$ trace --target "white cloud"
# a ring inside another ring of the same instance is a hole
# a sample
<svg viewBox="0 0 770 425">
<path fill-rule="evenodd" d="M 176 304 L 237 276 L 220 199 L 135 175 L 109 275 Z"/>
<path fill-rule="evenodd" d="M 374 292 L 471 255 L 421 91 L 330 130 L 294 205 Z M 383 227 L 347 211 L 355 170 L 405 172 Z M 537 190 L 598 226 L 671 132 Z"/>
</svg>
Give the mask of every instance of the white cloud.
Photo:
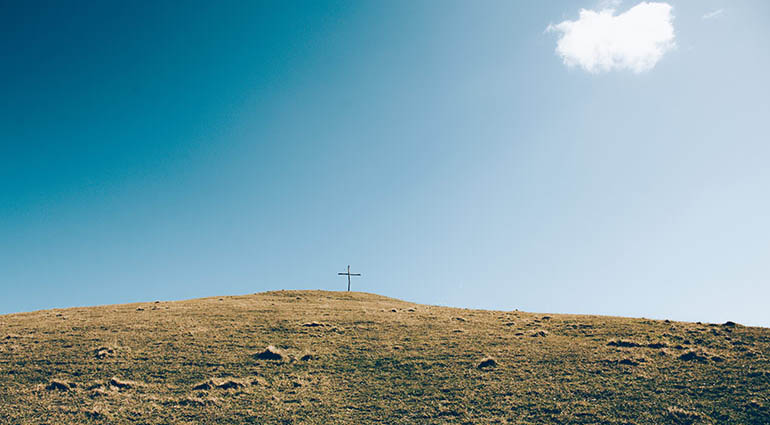
<svg viewBox="0 0 770 425">
<path fill-rule="evenodd" d="M 549 25 L 547 30 L 562 33 L 558 41 L 556 50 L 567 66 L 579 66 L 589 72 L 595 73 L 626 69 L 639 73 L 652 69 L 666 52 L 675 47 L 672 6 L 666 3 L 642 2 L 622 14 L 616 15 L 614 9 L 608 8 L 597 11 L 581 9 L 578 20 L 574 21 L 567 20 L 555 25 Z"/>
<path fill-rule="evenodd" d="M 720 9 L 704 14 L 702 17 L 703 20 L 706 20 L 714 18 L 722 14 L 723 13 L 723 9 Z"/>
</svg>

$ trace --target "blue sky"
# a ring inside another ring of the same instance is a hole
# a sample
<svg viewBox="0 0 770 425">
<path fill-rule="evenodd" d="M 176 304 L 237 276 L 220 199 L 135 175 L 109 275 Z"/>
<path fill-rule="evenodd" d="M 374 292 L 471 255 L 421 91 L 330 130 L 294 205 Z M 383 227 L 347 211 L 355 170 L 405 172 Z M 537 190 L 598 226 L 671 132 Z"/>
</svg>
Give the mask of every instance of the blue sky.
<svg viewBox="0 0 770 425">
<path fill-rule="evenodd" d="M 277 289 L 344 289 L 347 282 L 335 275 L 348 264 L 363 275 L 352 288 L 428 304 L 563 313 L 585 313 L 717 322 L 728 320 L 770 327 L 770 196 L 770 99 L 770 4 L 764 1 L 670 1 L 652 17 L 674 29 L 650 46 L 627 21 L 647 23 L 636 2 L 185 2 L 83 2 L 40 5 L 4 1 L 0 15 L 0 276 L 0 313 L 60 307 L 249 293 Z M 602 18 L 611 37 L 585 33 L 581 21 Z"/>
</svg>

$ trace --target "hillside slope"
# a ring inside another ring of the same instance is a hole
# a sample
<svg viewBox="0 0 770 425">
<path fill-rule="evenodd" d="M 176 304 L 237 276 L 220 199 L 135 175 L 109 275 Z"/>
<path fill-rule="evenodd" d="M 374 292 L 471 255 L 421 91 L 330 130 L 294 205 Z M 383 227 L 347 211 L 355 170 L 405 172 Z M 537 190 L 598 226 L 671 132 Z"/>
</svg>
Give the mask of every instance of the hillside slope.
<svg viewBox="0 0 770 425">
<path fill-rule="evenodd" d="M 596 423 L 619 424 L 677 423 L 770 424 L 770 329 L 728 324 L 702 324 L 591 316 L 553 315 L 459 309 L 419 305 L 370 294 L 315 291 L 282 291 L 243 296 L 55 310 L 0 316 L 0 423 L 367 423 Z"/>
</svg>

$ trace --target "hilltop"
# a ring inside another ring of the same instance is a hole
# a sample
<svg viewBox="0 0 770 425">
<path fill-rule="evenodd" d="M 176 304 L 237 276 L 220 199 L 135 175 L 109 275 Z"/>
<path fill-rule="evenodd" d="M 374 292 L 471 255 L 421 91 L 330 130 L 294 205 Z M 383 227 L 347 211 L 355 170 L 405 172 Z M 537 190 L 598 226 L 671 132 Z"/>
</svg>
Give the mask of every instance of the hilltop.
<svg viewBox="0 0 770 425">
<path fill-rule="evenodd" d="M 770 329 L 745 327 L 738 324 L 705 324 L 608 317 L 459 309 L 415 304 L 372 294 L 316 291 L 279 291 L 251 295 L 52 310 L 0 316 L 0 423 L 257 423 L 261 424 L 322 423 L 460 423 L 590 423 L 623 424 L 677 423 L 770 424 Z"/>
</svg>

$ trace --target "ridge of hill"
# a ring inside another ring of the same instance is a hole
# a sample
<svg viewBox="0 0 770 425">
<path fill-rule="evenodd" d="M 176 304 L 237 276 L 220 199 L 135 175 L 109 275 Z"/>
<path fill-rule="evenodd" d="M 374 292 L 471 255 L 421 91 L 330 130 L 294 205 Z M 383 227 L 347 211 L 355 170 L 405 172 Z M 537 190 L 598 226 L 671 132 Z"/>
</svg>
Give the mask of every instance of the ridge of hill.
<svg viewBox="0 0 770 425">
<path fill-rule="evenodd" d="M 770 424 L 770 329 L 746 327 L 734 323 L 706 324 L 594 316 L 475 310 L 421 305 L 361 292 L 276 291 L 251 295 L 50 310 L 0 316 L 0 423 L 257 423 L 261 424 L 406 423 L 576 423 L 632 424 L 671 423 Z"/>
</svg>

